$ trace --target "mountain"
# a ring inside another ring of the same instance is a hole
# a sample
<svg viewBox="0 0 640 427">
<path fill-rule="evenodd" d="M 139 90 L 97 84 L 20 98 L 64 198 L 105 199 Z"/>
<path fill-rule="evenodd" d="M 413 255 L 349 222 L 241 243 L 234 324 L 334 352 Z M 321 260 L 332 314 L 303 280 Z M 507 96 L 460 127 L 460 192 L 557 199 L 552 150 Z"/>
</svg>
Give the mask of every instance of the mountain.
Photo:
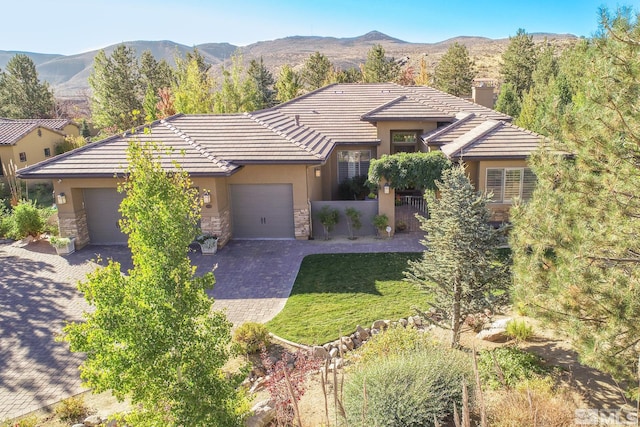
<svg viewBox="0 0 640 427">
<path fill-rule="evenodd" d="M 276 76 L 279 68 L 284 64 L 289 64 L 298 69 L 311 54 L 318 51 L 324 54 L 339 68 L 359 67 L 366 59 L 367 53 L 374 44 L 382 44 L 388 57 L 407 58 L 410 65 L 418 68 L 421 59 L 426 56 L 428 68 L 431 72 L 444 52 L 455 42 L 466 45 L 475 61 L 479 78 L 498 79 L 499 58 L 510 40 L 467 36 L 456 37 L 436 43 L 411 43 L 389 36 L 378 31 L 372 31 L 361 36 L 349 38 L 343 38 L 312 36 L 294 36 L 268 41 L 261 41 L 244 47 L 240 47 L 227 43 L 207 43 L 195 46 L 211 65 L 217 77 L 221 75 L 221 65 L 228 65 L 230 57 L 236 52 L 241 53 L 245 62 L 262 57 L 266 66 Z M 9 51 L 0 51 L 0 70 L 17 53 L 27 54 L 36 64 L 40 79 L 50 83 L 57 97 L 66 98 L 84 98 L 89 91 L 88 78 L 92 70 L 93 60 L 98 50 L 72 55 L 64 55 Z M 150 50 L 158 60 L 163 59 L 174 65 L 175 55 L 182 56 L 194 48 L 166 40 L 160 41 L 131 41 L 123 43 L 134 49 L 138 57 L 146 50 Z M 546 40 L 561 47 L 566 46 L 576 40 L 575 36 L 567 34 L 557 34 L 538 33 L 532 34 L 535 42 L 540 42 Z M 104 47 L 105 53 L 110 54 L 117 45 Z"/>
</svg>

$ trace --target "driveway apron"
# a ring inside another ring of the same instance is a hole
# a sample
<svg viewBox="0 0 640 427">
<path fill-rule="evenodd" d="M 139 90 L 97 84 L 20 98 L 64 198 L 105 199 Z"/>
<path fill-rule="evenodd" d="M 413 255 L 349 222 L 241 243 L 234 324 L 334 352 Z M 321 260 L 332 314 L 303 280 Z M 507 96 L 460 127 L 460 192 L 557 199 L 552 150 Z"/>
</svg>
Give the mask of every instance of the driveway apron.
<svg viewBox="0 0 640 427">
<path fill-rule="evenodd" d="M 68 345 L 54 341 L 66 321 L 82 320 L 82 312 L 91 309 L 77 289 L 77 283 L 96 267 L 95 259 L 104 264 L 108 258 L 120 262 L 124 273 L 132 267 L 129 249 L 122 246 L 90 246 L 66 257 L 59 257 L 47 242 L 36 242 L 26 245 L 17 243 L 0 245 L 0 421 L 13 418 L 52 404 L 86 390 L 81 387 L 78 368 L 83 356 L 69 352 Z M 198 274 L 213 270 L 216 278 L 215 288 L 207 293 L 214 298 L 214 309 L 224 310 L 234 326 L 247 321 L 265 322 L 271 319 L 283 308 L 290 293 L 302 259 L 307 255 L 321 253 L 412 252 L 423 250 L 420 233 L 398 234 L 394 239 L 359 238 L 353 241 L 341 238 L 328 241 L 262 240 L 231 241 L 213 257 L 195 252 L 190 256 Z"/>
</svg>

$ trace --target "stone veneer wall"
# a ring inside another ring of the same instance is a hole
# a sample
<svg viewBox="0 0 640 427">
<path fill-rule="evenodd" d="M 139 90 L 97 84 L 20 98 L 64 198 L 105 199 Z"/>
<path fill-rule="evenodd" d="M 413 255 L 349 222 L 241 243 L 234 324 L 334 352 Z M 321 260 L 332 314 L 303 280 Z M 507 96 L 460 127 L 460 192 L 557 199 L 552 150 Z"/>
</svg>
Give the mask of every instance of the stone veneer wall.
<svg viewBox="0 0 640 427">
<path fill-rule="evenodd" d="M 295 238 L 301 240 L 305 240 L 309 238 L 310 234 L 310 219 L 309 208 L 303 209 L 294 209 L 294 222 Z"/>
<path fill-rule="evenodd" d="M 74 213 L 75 214 L 58 213 L 58 222 L 60 235 L 64 237 L 75 237 L 75 247 L 79 249 L 85 246 L 89 243 L 89 237 L 86 213 L 84 209 L 81 210 Z"/>
<path fill-rule="evenodd" d="M 226 209 L 216 216 L 203 216 L 201 220 L 201 225 L 202 231 L 216 235 L 219 237 L 218 243 L 219 247 L 223 247 L 231 238 L 230 211 Z"/>
</svg>

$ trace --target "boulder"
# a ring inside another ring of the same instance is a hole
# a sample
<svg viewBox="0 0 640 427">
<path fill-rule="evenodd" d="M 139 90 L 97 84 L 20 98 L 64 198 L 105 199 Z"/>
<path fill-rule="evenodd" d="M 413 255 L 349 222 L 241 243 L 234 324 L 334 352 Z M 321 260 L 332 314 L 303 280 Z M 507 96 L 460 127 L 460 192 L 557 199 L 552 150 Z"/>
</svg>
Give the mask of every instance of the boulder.
<svg viewBox="0 0 640 427">
<path fill-rule="evenodd" d="M 83 422 L 83 424 L 87 427 L 92 427 L 99 426 L 103 421 L 101 417 L 97 415 L 93 415 L 86 417 Z"/>
<path fill-rule="evenodd" d="M 72 427 L 85 427 L 85 424 L 73 424 Z"/>
<path fill-rule="evenodd" d="M 374 328 L 375 329 L 371 329 L 371 334 L 372 336 L 375 335 L 379 334 L 380 332 L 379 330 Z"/>
<path fill-rule="evenodd" d="M 245 426 L 250 427 L 264 427 L 268 425 L 272 422 L 275 417 L 275 412 L 274 405 L 268 400 L 264 400 L 257 403 L 253 406 L 251 410 L 253 415 L 246 419 Z"/>
<path fill-rule="evenodd" d="M 408 323 L 407 319 L 402 318 L 398 320 L 398 325 L 399 323 L 402 327 L 407 328 L 405 327 L 409 324 Z"/>
<path fill-rule="evenodd" d="M 326 359 L 329 357 L 329 353 L 324 347 L 320 346 L 314 346 L 312 349 L 312 356 L 317 359 Z"/>
<path fill-rule="evenodd" d="M 389 321 L 387 320 L 377 320 L 373 322 L 371 329 L 386 330 L 389 326 Z"/>
<path fill-rule="evenodd" d="M 476 336 L 476 338 L 487 341 L 494 342 L 501 342 L 507 340 L 506 332 L 506 328 L 489 328 L 491 329 L 486 329 L 479 332 Z"/>
<path fill-rule="evenodd" d="M 362 342 L 357 338 L 353 338 L 352 340 L 354 347 L 355 348 L 359 348 L 362 344 Z"/>
<path fill-rule="evenodd" d="M 420 316 L 416 315 L 411 317 L 413 320 L 414 325 L 419 327 L 423 325 L 423 320 Z"/>
<path fill-rule="evenodd" d="M 345 345 L 348 351 L 350 351 L 354 349 L 354 345 L 353 340 L 349 337 L 343 337 L 342 340 L 343 345 Z"/>
<path fill-rule="evenodd" d="M 332 346 L 332 344 L 331 343 L 327 343 L 323 345 L 323 347 L 328 353 L 331 350 Z"/>
<path fill-rule="evenodd" d="M 369 337 L 369 332 L 365 329 L 358 325 L 356 329 L 356 334 L 355 332 L 356 338 L 357 338 L 361 341 L 366 341 Z"/>
<path fill-rule="evenodd" d="M 333 347 L 329 352 L 329 358 L 333 359 L 334 358 L 338 355 L 339 351 L 337 348 Z"/>
<path fill-rule="evenodd" d="M 489 329 L 496 328 L 502 328 L 506 329 L 507 325 L 507 323 L 513 320 L 512 318 L 505 318 L 497 320 L 490 324 Z"/>
</svg>

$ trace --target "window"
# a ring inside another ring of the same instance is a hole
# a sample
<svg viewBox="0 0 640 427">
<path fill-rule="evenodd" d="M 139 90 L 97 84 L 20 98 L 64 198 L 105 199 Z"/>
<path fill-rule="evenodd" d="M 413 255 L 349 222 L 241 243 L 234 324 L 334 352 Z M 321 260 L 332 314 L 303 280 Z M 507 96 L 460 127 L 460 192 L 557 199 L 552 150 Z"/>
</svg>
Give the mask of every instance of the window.
<svg viewBox="0 0 640 427">
<path fill-rule="evenodd" d="M 536 178 L 532 171 L 528 168 L 488 168 L 486 172 L 486 191 L 493 193 L 492 202 L 497 203 L 511 203 L 517 198 L 527 202 L 531 197 L 535 186 Z"/>
<path fill-rule="evenodd" d="M 50 148 L 44 148 L 44 153 L 45 157 L 49 157 L 51 156 L 51 152 Z"/>
<path fill-rule="evenodd" d="M 337 152 L 338 170 L 338 182 L 341 183 L 346 179 L 361 175 L 367 175 L 371 157 L 371 152 L 368 150 L 347 150 Z"/>
<path fill-rule="evenodd" d="M 417 147 L 418 135 L 419 131 L 412 130 L 410 131 L 391 131 L 391 135 L 392 151 L 393 154 L 400 152 L 415 152 Z"/>
<path fill-rule="evenodd" d="M 20 162 L 26 162 L 27 160 L 26 153 L 24 152 L 20 152 L 19 154 L 19 158 Z"/>
</svg>

